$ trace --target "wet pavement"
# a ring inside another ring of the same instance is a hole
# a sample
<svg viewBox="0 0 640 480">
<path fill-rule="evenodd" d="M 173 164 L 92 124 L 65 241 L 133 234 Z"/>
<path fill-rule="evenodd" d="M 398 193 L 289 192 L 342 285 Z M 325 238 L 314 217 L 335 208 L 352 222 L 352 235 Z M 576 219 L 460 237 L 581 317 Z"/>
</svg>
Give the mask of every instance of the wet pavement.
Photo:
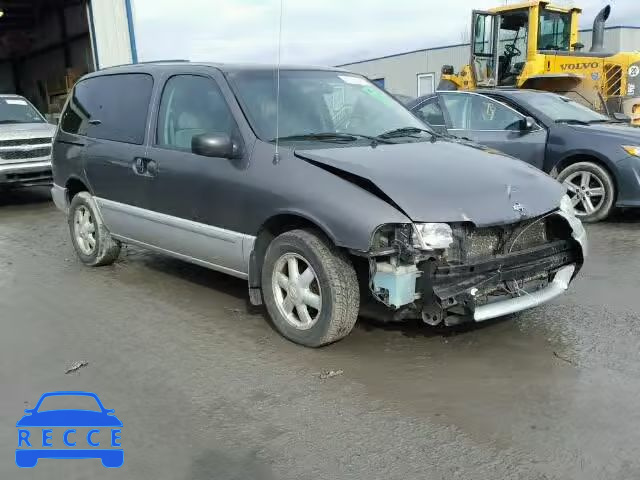
<svg viewBox="0 0 640 480">
<path fill-rule="evenodd" d="M 244 282 L 205 269 L 129 247 L 114 266 L 92 269 L 81 266 L 72 249 L 63 215 L 54 208 L 45 189 L 0 194 L 0 430 L 0 478 L 5 479 L 282 479 L 640 479 L 640 214 L 623 214 L 608 222 L 588 227 L 591 257 L 569 293 L 540 308 L 501 320 L 455 330 L 435 329 L 418 324 L 384 327 L 361 321 L 346 340 L 319 350 L 304 349 L 282 339 L 269 325 L 261 311 L 248 307 Z M 124 467 L 116 471 L 103 468 L 98 460 L 41 460 L 34 469 L 18 470 L 13 460 L 18 437 L 15 423 L 47 390 L 82 390 L 96 392 L 123 422 Z M 319 373 L 328 370 L 342 370 L 343 374 L 322 380 Z M 81 360 L 88 365 L 65 375 L 65 371 Z"/>
</svg>

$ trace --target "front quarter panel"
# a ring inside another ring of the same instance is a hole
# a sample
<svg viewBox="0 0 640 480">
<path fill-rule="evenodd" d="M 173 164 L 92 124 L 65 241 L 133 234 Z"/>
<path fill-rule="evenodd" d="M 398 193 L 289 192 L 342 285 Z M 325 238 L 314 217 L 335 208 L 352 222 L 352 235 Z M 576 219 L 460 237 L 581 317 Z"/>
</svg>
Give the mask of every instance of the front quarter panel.
<svg viewBox="0 0 640 480">
<path fill-rule="evenodd" d="M 255 235 L 268 220 L 276 215 L 290 214 L 302 217 L 314 223 L 326 233 L 337 246 L 362 251 L 368 250 L 372 234 L 380 224 L 395 223 L 410 223 L 409 218 L 388 202 L 359 186 L 334 174 L 295 156 L 291 148 L 280 148 L 279 161 L 274 162 L 275 149 L 273 145 L 258 140 L 251 161 L 250 178 L 255 186 L 251 194 L 246 197 L 245 212 L 245 233 Z"/>
</svg>

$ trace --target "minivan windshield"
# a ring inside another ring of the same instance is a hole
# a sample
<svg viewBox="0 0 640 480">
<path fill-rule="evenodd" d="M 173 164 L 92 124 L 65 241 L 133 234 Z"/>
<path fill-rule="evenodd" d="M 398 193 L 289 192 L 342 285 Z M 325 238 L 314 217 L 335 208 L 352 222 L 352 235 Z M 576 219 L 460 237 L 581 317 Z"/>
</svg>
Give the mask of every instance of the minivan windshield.
<svg viewBox="0 0 640 480">
<path fill-rule="evenodd" d="M 341 142 L 346 140 L 369 139 L 390 133 L 394 143 L 411 138 L 420 138 L 425 133 L 431 135 L 430 129 L 387 93 L 363 77 L 343 72 L 314 70 L 281 70 L 280 75 L 280 87 L 279 108 L 276 102 L 276 73 L 271 70 L 258 71 L 241 71 L 230 74 L 229 79 L 252 126 L 259 138 L 266 141 L 274 141 L 277 136 L 280 140 L 303 141 L 330 141 Z M 276 115 L 280 126 L 276 130 Z"/>
<path fill-rule="evenodd" d="M 519 92 L 521 98 L 555 122 L 568 122 L 591 123 L 604 122 L 611 121 L 611 119 L 585 106 L 574 101 L 567 97 L 551 93 L 533 92 Z"/>
<path fill-rule="evenodd" d="M 17 97 L 6 97 L 4 98 L 0 98 L 0 124 L 40 123 L 45 121 L 38 111 L 28 102 L 25 99 Z"/>
</svg>

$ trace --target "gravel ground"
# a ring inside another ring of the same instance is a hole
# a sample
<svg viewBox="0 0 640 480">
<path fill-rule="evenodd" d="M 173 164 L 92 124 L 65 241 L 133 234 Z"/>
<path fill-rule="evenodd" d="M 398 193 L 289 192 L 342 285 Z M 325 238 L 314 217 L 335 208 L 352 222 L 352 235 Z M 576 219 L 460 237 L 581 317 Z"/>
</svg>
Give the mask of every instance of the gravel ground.
<svg viewBox="0 0 640 480">
<path fill-rule="evenodd" d="M 640 394 L 640 214 L 623 214 L 613 221 L 588 227 L 591 245 L 590 260 L 568 293 L 543 307 L 509 318 L 455 330 L 433 329 L 417 323 L 384 328 L 361 321 L 348 339 L 316 351 L 287 343 L 269 325 L 262 311 L 248 307 L 243 281 L 129 247 L 114 266 L 93 269 L 82 266 L 72 250 L 64 217 L 53 206 L 45 189 L 0 194 L 0 317 L 4 328 L 0 337 L 0 478 L 5 479 L 262 479 L 625 479 L 640 478 L 640 412 L 637 405 Z M 123 422 L 124 467 L 116 471 L 103 468 L 98 460 L 41 460 L 34 469 L 19 470 L 13 460 L 18 438 L 15 423 L 47 390 L 83 390 L 96 392 Z M 81 360 L 88 365 L 66 375 L 65 371 Z M 320 378 L 326 370 L 343 370 L 339 376 Z"/>
</svg>

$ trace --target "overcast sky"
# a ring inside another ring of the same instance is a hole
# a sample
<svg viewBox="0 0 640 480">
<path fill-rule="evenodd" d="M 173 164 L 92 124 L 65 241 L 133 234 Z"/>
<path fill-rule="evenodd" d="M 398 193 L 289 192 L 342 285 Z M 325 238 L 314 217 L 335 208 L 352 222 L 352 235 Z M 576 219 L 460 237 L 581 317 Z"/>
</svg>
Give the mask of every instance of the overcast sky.
<svg viewBox="0 0 640 480">
<path fill-rule="evenodd" d="M 514 1 L 496 0 L 283 0 L 282 45 L 282 63 L 334 65 L 411 50 L 458 43 L 468 40 L 471 10 L 503 5 Z M 133 0 L 136 37 L 140 60 L 175 59 L 187 59 L 201 61 L 274 63 L 277 55 L 277 42 L 281 0 Z M 590 28 L 595 14 L 607 3 L 612 3 L 612 14 L 607 25 L 640 25 L 640 0 L 556 0 L 556 4 L 574 4 L 583 8 L 581 27 Z"/>
</svg>

